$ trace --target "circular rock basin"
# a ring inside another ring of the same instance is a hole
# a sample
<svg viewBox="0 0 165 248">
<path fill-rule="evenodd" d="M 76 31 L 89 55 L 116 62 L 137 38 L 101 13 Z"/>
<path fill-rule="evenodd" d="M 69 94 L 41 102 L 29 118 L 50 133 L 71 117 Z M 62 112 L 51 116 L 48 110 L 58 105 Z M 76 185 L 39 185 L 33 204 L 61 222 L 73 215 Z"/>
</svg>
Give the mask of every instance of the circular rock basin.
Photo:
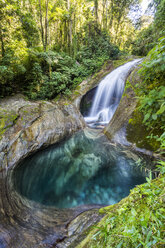
<svg viewBox="0 0 165 248">
<path fill-rule="evenodd" d="M 15 189 L 23 196 L 36 202 L 49 206 L 54 206 L 60 208 L 72 208 L 80 205 L 95 204 L 108 205 L 116 203 L 129 194 L 130 190 L 137 185 L 146 182 L 146 164 L 148 168 L 152 166 L 152 163 L 149 158 L 135 153 L 126 148 L 109 143 L 105 136 L 94 137 L 87 131 L 83 132 L 81 131 L 66 141 L 38 152 L 30 157 L 23 160 L 14 170 L 12 177 Z"/>
</svg>

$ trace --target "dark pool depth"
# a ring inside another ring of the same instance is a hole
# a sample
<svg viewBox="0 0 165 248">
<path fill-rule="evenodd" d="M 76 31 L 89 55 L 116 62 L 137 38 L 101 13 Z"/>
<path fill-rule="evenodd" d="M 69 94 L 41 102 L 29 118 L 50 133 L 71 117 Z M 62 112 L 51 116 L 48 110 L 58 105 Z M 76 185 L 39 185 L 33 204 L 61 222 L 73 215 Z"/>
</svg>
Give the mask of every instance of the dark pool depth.
<svg viewBox="0 0 165 248">
<path fill-rule="evenodd" d="M 58 147 L 51 147 L 48 149 L 39 152 L 23 161 L 20 165 L 16 167 L 13 173 L 13 180 L 15 189 L 22 195 L 29 199 L 43 204 L 60 208 L 68 208 L 86 204 L 101 204 L 108 205 L 116 203 L 129 194 L 130 190 L 137 185 L 145 182 L 146 175 L 145 171 L 141 165 L 145 166 L 147 160 L 123 147 L 110 144 L 104 136 L 94 139 L 82 132 L 75 135 L 65 142 L 61 143 Z M 150 166 L 150 161 L 148 160 L 146 165 Z"/>
</svg>

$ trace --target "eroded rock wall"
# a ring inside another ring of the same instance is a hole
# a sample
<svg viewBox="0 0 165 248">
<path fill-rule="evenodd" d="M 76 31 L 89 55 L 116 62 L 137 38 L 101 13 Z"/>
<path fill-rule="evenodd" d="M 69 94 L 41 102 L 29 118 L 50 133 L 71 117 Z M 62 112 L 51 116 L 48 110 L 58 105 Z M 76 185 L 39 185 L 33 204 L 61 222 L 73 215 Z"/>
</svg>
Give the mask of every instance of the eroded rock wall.
<svg viewBox="0 0 165 248">
<path fill-rule="evenodd" d="M 123 95 L 120 101 L 119 105 L 110 122 L 106 128 L 104 130 L 104 134 L 110 139 L 112 139 L 117 132 L 123 127 L 125 123 L 127 123 L 136 107 L 138 102 L 134 91 L 134 87 L 136 84 L 137 83 L 141 82 L 141 79 L 138 73 L 138 68 L 136 68 L 129 76 L 127 81 L 125 90 Z"/>
<path fill-rule="evenodd" d="M 1 170 L 8 168 L 16 164 L 23 158 L 43 147 L 53 144 L 60 141 L 66 137 L 79 130 L 85 127 L 84 121 L 78 109 L 72 104 L 65 103 L 60 103 L 60 101 L 56 103 L 44 101 L 31 102 L 26 100 L 23 96 L 18 95 L 2 101 L 0 103 L 0 160 Z"/>
</svg>

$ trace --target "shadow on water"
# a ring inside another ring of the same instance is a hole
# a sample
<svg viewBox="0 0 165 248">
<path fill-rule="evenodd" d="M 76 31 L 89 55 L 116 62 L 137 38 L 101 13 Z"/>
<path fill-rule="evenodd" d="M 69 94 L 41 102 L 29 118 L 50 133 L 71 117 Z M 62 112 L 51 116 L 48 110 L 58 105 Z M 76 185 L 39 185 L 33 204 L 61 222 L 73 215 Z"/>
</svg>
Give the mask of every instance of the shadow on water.
<svg viewBox="0 0 165 248">
<path fill-rule="evenodd" d="M 142 157 L 138 154 L 132 153 L 129 149 L 109 143 L 105 136 L 101 135 L 86 130 L 76 134 L 68 140 L 62 143 L 57 147 L 51 147 L 35 154 L 21 162 L 15 169 L 13 175 L 14 188 L 22 195 L 31 200 L 50 206 L 54 206 L 60 208 L 69 208 L 87 204 L 101 204 L 108 205 L 116 203 L 129 194 L 130 190 L 138 184 L 144 183 L 147 175 L 143 167 L 147 164 L 148 167 L 152 166 L 152 162 L 146 157 Z"/>
</svg>

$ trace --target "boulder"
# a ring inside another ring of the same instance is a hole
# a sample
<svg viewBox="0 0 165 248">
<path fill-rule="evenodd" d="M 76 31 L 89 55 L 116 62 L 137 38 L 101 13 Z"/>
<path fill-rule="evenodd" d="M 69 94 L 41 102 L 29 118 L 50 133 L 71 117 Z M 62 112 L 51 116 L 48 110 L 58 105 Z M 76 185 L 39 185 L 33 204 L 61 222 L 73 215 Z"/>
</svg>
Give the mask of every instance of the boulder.
<svg viewBox="0 0 165 248">
<path fill-rule="evenodd" d="M 60 141 L 69 135 L 85 127 L 84 121 L 78 109 L 73 104 L 69 103 L 61 104 L 59 100 L 57 103 L 44 101 L 40 101 L 34 102 L 28 101 L 22 96 L 18 95 L 1 101 L 0 106 L 1 113 L 0 114 L 0 154 L 1 168 L 8 168 L 12 166 L 17 164 L 20 160 L 26 157 L 30 154 L 42 148 Z"/>
</svg>

